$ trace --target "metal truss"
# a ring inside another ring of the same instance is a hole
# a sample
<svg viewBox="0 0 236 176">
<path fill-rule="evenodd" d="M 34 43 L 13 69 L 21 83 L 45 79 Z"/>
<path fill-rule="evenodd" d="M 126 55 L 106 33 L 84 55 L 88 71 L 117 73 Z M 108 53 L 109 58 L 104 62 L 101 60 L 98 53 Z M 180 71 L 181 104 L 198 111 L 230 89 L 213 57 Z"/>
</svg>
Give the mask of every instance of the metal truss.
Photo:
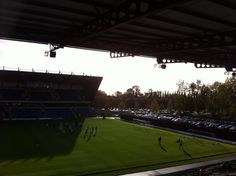
<svg viewBox="0 0 236 176">
<path fill-rule="evenodd" d="M 185 14 L 199 18 L 201 18 L 205 20 L 207 20 L 221 24 L 233 27 L 236 27 L 236 23 L 235 23 L 231 21 L 226 20 L 228 19 L 223 19 L 216 17 L 211 16 L 206 14 L 197 12 L 198 11 L 191 10 L 181 7 L 176 7 L 172 9 L 172 10 Z"/>
<path fill-rule="evenodd" d="M 214 34 L 206 35 L 198 37 L 188 38 L 176 40 L 172 40 L 157 42 L 155 46 L 156 53 L 152 53 L 157 56 L 157 62 L 161 64 L 175 63 L 184 62 L 190 62 L 195 64 L 196 68 L 219 68 L 224 67 L 228 71 L 233 71 L 236 67 L 236 52 L 231 49 L 227 48 L 227 46 L 236 46 L 236 30 L 232 31 Z M 222 51 L 215 52 L 211 52 L 211 49 L 215 49 L 221 47 Z"/>
<path fill-rule="evenodd" d="M 124 42 L 124 43 L 121 41 L 112 40 L 108 38 L 102 38 L 98 37 L 94 40 L 89 40 L 82 43 L 81 44 L 80 46 L 83 48 L 94 48 L 100 50 L 113 52 L 128 53 L 133 56 L 145 55 L 143 54 L 146 53 L 146 56 L 152 56 L 147 54 L 148 53 L 153 53 L 154 51 L 152 48 L 147 45 L 144 44 L 140 45 L 139 43 L 131 42 Z"/>
<path fill-rule="evenodd" d="M 222 68 L 220 67 L 228 68 L 229 71 L 236 67 L 236 52 L 232 49 L 221 47 L 222 50 L 216 50 L 212 49 L 208 50 L 200 49 L 196 48 L 196 50 L 192 49 L 191 50 L 181 51 L 175 50 L 171 52 L 168 51 L 164 52 L 158 52 L 158 51 L 153 44 L 151 48 L 150 45 L 140 47 L 139 45 L 131 44 L 122 45 L 120 42 L 109 41 L 109 45 L 107 40 L 101 40 L 93 42 L 94 43 L 86 42 L 81 46 L 86 47 L 90 46 L 100 49 L 111 51 L 112 54 L 114 51 L 121 54 L 113 55 L 112 58 L 119 57 L 123 55 L 125 57 L 125 53 L 130 56 L 141 56 L 139 55 L 153 57 L 157 58 L 157 62 L 158 64 L 181 63 L 185 63 L 190 62 L 188 63 L 202 64 L 200 65 L 196 65 L 200 68 Z"/>
<path fill-rule="evenodd" d="M 178 39 L 158 40 L 150 40 L 148 44 L 143 44 L 141 48 L 138 46 L 126 43 L 126 48 L 129 48 L 129 53 L 133 53 L 131 54 L 136 55 L 137 50 L 137 47 L 138 47 L 138 55 L 150 55 L 158 57 L 162 55 L 175 55 L 176 57 L 176 54 L 181 55 L 195 55 L 191 53 L 198 53 L 198 50 L 202 50 L 205 51 L 206 49 L 217 48 L 223 48 L 228 46 L 232 46 L 236 45 L 236 30 L 226 32 L 207 35 L 201 35 L 203 36 L 182 39 Z M 223 52 L 217 52 L 213 53 L 208 51 L 205 56 L 210 57 L 210 56 L 215 57 L 220 57 L 220 55 L 230 57 L 234 56 L 234 52 L 229 51 Z M 111 46 L 116 45 L 113 47 L 117 47 L 117 49 L 114 48 L 115 51 L 124 51 L 123 46 L 118 42 L 120 41 L 110 41 Z M 104 39 L 100 39 L 102 40 L 107 41 Z"/>
<path fill-rule="evenodd" d="M 139 18 L 147 16 L 152 14 L 155 13 L 155 14 L 160 13 L 167 9 L 186 2 L 193 1 L 191 0 L 167 0 L 163 1 L 145 0 L 128 0 L 116 7 L 101 15 L 97 18 L 86 24 L 80 28 L 73 28 L 68 31 L 68 36 L 65 38 L 64 45 L 72 45 L 74 44 L 83 42 L 93 37 L 110 29 L 117 27 L 122 24 L 128 23 Z M 79 32 L 80 36 L 80 37 L 75 38 L 74 39 L 73 34 L 78 34 Z"/>
<path fill-rule="evenodd" d="M 157 51 L 158 54 L 163 53 L 175 51 L 179 51 L 177 52 L 183 51 L 199 49 L 205 49 L 213 47 L 218 47 L 231 46 L 236 44 L 236 30 L 232 30 L 234 31 L 231 31 L 220 33 L 208 35 L 201 36 L 197 37 L 174 40 L 158 41 L 154 42 L 156 43 L 155 47 Z"/>
<path fill-rule="evenodd" d="M 236 52 L 231 49 L 225 48 L 227 46 L 231 46 L 236 44 L 236 31 L 227 32 L 202 36 L 198 37 L 182 39 L 178 40 L 168 40 L 160 42 L 157 44 L 150 45 L 145 47 L 139 48 L 136 46 L 131 46 L 127 47 L 131 50 L 122 53 L 131 53 L 128 55 L 150 55 L 158 57 L 157 62 L 160 63 L 170 63 L 191 62 L 196 64 L 197 68 L 207 68 L 226 67 L 230 70 L 236 67 Z M 127 51 L 117 44 L 117 45 L 113 46 L 119 54 L 119 51 Z M 218 48 L 218 47 L 222 49 L 222 51 L 212 51 L 208 50 L 212 48 Z M 208 49 L 207 51 L 204 49 Z M 116 57 L 120 57 L 119 55 Z"/>
</svg>

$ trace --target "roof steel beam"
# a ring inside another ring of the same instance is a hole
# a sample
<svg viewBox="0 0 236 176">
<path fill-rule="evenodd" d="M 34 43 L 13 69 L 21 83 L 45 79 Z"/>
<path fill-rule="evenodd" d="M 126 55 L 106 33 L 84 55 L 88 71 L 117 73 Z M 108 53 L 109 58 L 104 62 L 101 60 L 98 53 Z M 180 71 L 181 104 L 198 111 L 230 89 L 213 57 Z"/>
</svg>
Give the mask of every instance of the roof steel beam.
<svg viewBox="0 0 236 176">
<path fill-rule="evenodd" d="M 62 32 L 66 30 L 64 29 L 52 24 L 52 25 L 39 22 L 34 22 L 34 23 L 31 21 L 21 21 L 21 25 L 19 26 L 16 25 L 17 21 L 13 20 L 9 21 L 10 20 L 5 20 L 4 18 L 0 17 L 0 23 L 3 24 L 3 23 L 10 26 L 15 27 L 26 27 L 30 29 L 33 27 L 35 27 L 37 29 L 48 30 L 52 30 L 56 32 Z M 36 31 L 33 32 L 36 33 Z"/>
<path fill-rule="evenodd" d="M 161 31 L 170 33 L 172 34 L 188 36 L 191 37 L 189 36 L 194 36 L 194 34 L 192 33 L 182 31 L 174 29 L 168 28 L 167 28 L 160 26 L 150 24 L 146 24 L 139 22 L 133 22 L 128 25 L 131 25 L 144 28 L 149 29 Z"/>
<path fill-rule="evenodd" d="M 201 13 L 194 11 L 182 8 L 183 7 L 176 7 L 171 10 L 176 11 L 182 13 L 187 14 L 191 16 L 193 16 L 199 18 L 200 18 L 211 21 L 221 24 L 228 26 L 235 27 L 236 27 L 236 23 L 230 22 L 224 19 L 221 19 L 216 17 L 210 16 L 206 14 Z"/>
<path fill-rule="evenodd" d="M 44 35 L 51 36 L 52 34 L 54 35 L 58 34 L 57 36 L 61 35 L 63 32 L 62 30 L 58 30 L 58 28 L 49 28 L 42 26 L 34 25 L 30 25 L 26 23 L 22 23 L 22 25 L 20 27 L 13 24 L 2 21 L 0 21 L 0 25 L 4 25 L 4 28 L 6 28 L 10 29 L 14 31 L 22 31 L 22 34 L 25 35 L 29 35 L 30 32 L 31 34 L 30 29 L 31 31 L 33 30 L 39 35 L 43 34 Z M 8 33 L 7 30 L 6 33 Z"/>
<path fill-rule="evenodd" d="M 101 40 L 106 40 L 108 42 L 118 42 L 122 45 L 123 44 L 129 44 L 133 45 L 137 44 L 137 41 L 142 48 L 142 46 L 146 47 L 146 42 L 131 40 L 133 39 L 126 40 L 128 39 L 120 39 L 114 38 L 116 39 L 109 37 L 102 37 L 98 36 L 97 38 L 96 36 L 96 39 Z"/>
<path fill-rule="evenodd" d="M 61 32 L 53 31 L 46 29 L 39 28 L 35 27 L 31 27 L 27 26 L 18 27 L 3 23 L 3 25 L 0 21 L 0 25 L 4 26 L 4 29 L 8 29 L 6 30 L 0 31 L 0 36 L 5 36 L 0 38 L 5 39 L 9 39 L 9 40 L 13 39 L 17 39 L 19 41 L 23 41 L 28 42 L 36 40 L 39 43 L 47 44 L 53 42 L 60 42 L 58 41 L 57 41 L 59 36 L 63 35 L 62 34 Z M 32 34 L 32 30 L 34 30 L 37 35 L 36 37 L 35 34 Z M 15 32 L 12 32 L 13 30 Z M 10 30 L 11 32 L 9 32 Z"/>
<path fill-rule="evenodd" d="M 158 51 L 154 47 L 150 49 L 150 45 L 143 45 L 142 47 L 139 45 L 131 44 L 127 44 L 123 45 L 117 41 L 110 41 L 110 39 L 108 43 L 106 39 L 99 39 L 91 43 L 87 41 L 82 44 L 83 47 L 93 46 L 93 48 L 101 49 L 104 50 L 108 50 L 112 52 L 121 53 L 127 53 L 132 56 L 138 55 L 142 55 L 154 57 L 157 57 L 159 62 L 162 63 L 170 63 L 189 62 L 197 64 L 199 63 L 204 64 L 208 64 L 217 66 L 224 67 L 236 68 L 236 52 L 210 52 L 210 54 L 207 50 L 203 52 L 189 51 L 183 51 L 179 53 L 177 51 L 173 53 L 166 52 L 164 53 L 158 53 Z M 165 62 L 161 62 L 165 60 L 167 61 Z"/>
<path fill-rule="evenodd" d="M 15 6 L 13 9 L 12 6 L 8 6 L 10 5 L 6 3 L 0 7 L 4 9 L 1 11 L 1 15 L 4 15 L 7 11 L 7 15 L 8 14 L 12 12 L 12 13 L 16 13 L 21 12 L 16 16 L 20 15 L 35 16 L 46 18 L 53 21 L 55 18 L 57 22 L 58 21 L 68 21 L 72 23 L 82 23 L 87 22 L 79 17 L 72 17 L 63 15 L 59 13 L 58 14 L 54 14 L 47 11 L 42 11 L 38 9 L 35 9 L 23 8 L 19 6 Z"/>
<path fill-rule="evenodd" d="M 97 36 L 98 37 L 103 37 L 119 40 L 137 40 L 146 41 L 147 43 L 147 38 L 145 37 L 139 36 L 141 35 L 137 36 L 131 36 L 124 34 L 126 35 L 122 35 L 117 33 L 112 32 L 108 32 L 106 33 L 105 33 L 101 35 Z M 158 38 L 151 38 L 154 39 L 160 39 Z"/>
<path fill-rule="evenodd" d="M 117 51 L 124 51 L 125 49 L 125 52 L 133 53 L 133 55 L 146 55 L 153 56 L 161 54 L 166 54 L 166 53 L 170 54 L 172 53 L 177 54 L 175 53 L 191 52 L 195 52 L 201 50 L 206 51 L 204 50 L 208 50 L 212 48 L 224 48 L 228 46 L 232 46 L 236 45 L 236 30 L 232 31 L 230 31 L 226 32 L 208 35 L 205 35 L 197 37 L 181 39 L 177 39 L 173 40 L 174 39 L 164 40 L 159 39 L 155 40 L 149 39 L 149 43 L 146 43 L 140 48 L 138 53 L 136 53 L 136 50 L 137 46 L 135 45 L 129 45 L 125 46 L 124 47 L 122 43 L 120 43 L 121 38 L 117 38 L 113 38 L 114 43 L 116 43 Z M 139 37 L 134 38 L 139 40 Z M 132 36 L 129 37 L 132 38 Z"/>
<path fill-rule="evenodd" d="M 159 2 L 152 0 L 128 0 L 121 4 L 117 7 L 100 16 L 94 20 L 86 24 L 81 28 L 75 28 L 70 30 L 66 38 L 65 37 L 64 45 L 72 45 L 75 43 L 83 42 L 93 37 L 110 29 L 117 27 L 122 24 L 128 23 L 134 20 L 150 15 L 155 12 L 156 14 L 162 12 L 167 9 L 186 2 L 193 1 L 191 0 L 171 0 L 159 1 Z M 72 34 L 79 33 L 80 33 L 82 37 L 75 39 Z"/>
<path fill-rule="evenodd" d="M 228 31 L 226 32 L 209 35 L 205 35 L 198 37 L 189 38 L 176 40 L 168 40 L 160 42 L 161 41 L 157 41 L 155 46 L 158 52 L 165 52 L 180 51 L 189 50 L 200 49 L 204 49 L 214 47 L 218 47 L 231 46 L 236 45 L 236 30 L 232 30 L 234 31 Z"/>
<path fill-rule="evenodd" d="M 175 40 L 170 41 L 170 40 L 160 42 L 156 44 L 143 44 L 142 47 L 134 44 L 128 43 L 124 45 L 123 43 L 115 40 L 109 42 L 109 45 L 109 46 L 102 44 L 108 43 L 106 39 L 100 39 L 96 40 L 105 43 L 97 43 L 97 47 L 100 45 L 106 49 L 112 51 L 127 53 L 134 55 L 138 55 L 155 56 L 163 59 L 164 58 L 175 59 L 175 61 L 211 64 L 220 65 L 226 67 L 236 67 L 236 52 L 228 51 L 213 51 L 209 52 L 208 49 L 213 48 L 229 46 L 236 45 L 236 30 L 233 31 L 198 37 Z M 203 51 L 199 51 L 200 48 Z"/>
<path fill-rule="evenodd" d="M 151 55 L 169 53 L 179 53 L 185 51 L 194 51 L 201 49 L 203 50 L 211 48 L 223 48 L 228 46 L 232 46 L 236 45 L 236 30 L 232 30 L 234 31 L 228 31 L 226 32 L 207 35 L 203 35 L 198 37 L 193 37 L 181 39 L 169 39 L 165 40 L 161 39 L 154 39 L 156 40 L 151 39 L 147 40 L 146 48 L 148 48 L 152 50 L 151 54 L 144 51 L 142 54 L 145 55 Z M 119 42 L 118 38 L 116 42 Z M 131 35 L 130 38 L 132 38 Z M 137 39 L 139 38 L 138 36 Z"/>
<path fill-rule="evenodd" d="M 113 6 L 109 4 L 96 1 L 92 0 L 71 0 L 69 1 L 73 1 L 73 2 L 82 4 L 91 5 L 95 7 L 106 9 L 108 9 L 108 10 L 113 8 L 115 6 Z"/>
<path fill-rule="evenodd" d="M 205 27 L 206 26 L 201 26 L 201 23 L 200 25 L 188 23 L 180 21 L 177 21 L 177 20 L 164 17 L 154 16 L 148 16 L 147 18 L 154 20 L 160 21 L 164 23 L 167 23 L 180 26 L 190 28 L 192 29 L 201 31 L 205 33 L 213 32 L 217 32 L 217 30 Z"/>
<path fill-rule="evenodd" d="M 127 27 L 120 27 L 115 30 L 119 31 L 123 31 L 125 33 L 130 33 L 132 35 L 138 35 L 145 36 L 149 37 L 148 36 L 152 38 L 158 38 L 156 37 L 162 38 L 169 39 L 173 38 L 171 39 L 175 38 L 170 36 L 172 35 L 165 35 L 153 32 L 149 32 L 135 29 L 131 29 Z"/>
<path fill-rule="evenodd" d="M 219 0 L 207 0 L 213 3 L 218 4 L 225 7 L 235 10 L 236 9 L 236 5 L 234 3 L 227 1 L 223 0 L 225 1 Z"/>
<path fill-rule="evenodd" d="M 20 4 L 25 4 L 37 7 L 41 7 L 43 10 L 43 8 L 47 9 L 51 9 L 65 12 L 75 14 L 75 15 L 78 14 L 91 17 L 96 17 L 96 13 L 92 12 L 89 12 L 85 10 L 73 8 L 74 7 L 67 7 L 64 5 L 60 5 L 60 3 L 50 3 L 50 1 L 37 1 L 39 0 L 28 1 L 24 2 L 26 1 L 12 0 L 6 0 L 8 1 L 7 4 L 4 4 L 5 6 L 11 2 L 11 3 L 15 3 L 18 6 L 22 5 Z"/>
<path fill-rule="evenodd" d="M 104 38 L 97 38 L 96 40 L 88 41 L 83 42 L 81 45 L 82 47 L 86 47 L 90 46 L 90 47 L 99 49 L 109 51 L 118 51 L 127 53 L 131 53 L 134 55 L 144 55 L 145 52 L 146 54 L 147 57 L 148 55 L 148 53 L 153 53 L 155 50 L 149 46 L 145 44 L 141 44 L 137 43 L 131 44 L 129 43 L 125 44 L 121 42 L 115 40 L 113 41 L 112 42 L 109 38 L 108 40 Z M 151 56 L 150 54 L 149 56 Z"/>
<path fill-rule="evenodd" d="M 9 15 L 10 14 L 6 15 L 1 15 L 0 18 L 2 20 L 4 20 L 18 24 L 16 23 L 20 21 L 17 19 L 20 18 L 21 23 L 23 22 L 27 22 L 32 24 L 33 26 L 36 23 L 37 24 L 41 23 L 42 25 L 47 26 L 55 26 L 59 28 L 63 28 L 65 29 L 73 25 L 71 24 L 55 21 L 50 20 L 43 18 L 35 18 L 34 16 L 30 16 L 22 15 L 21 14 L 17 16 L 18 18 L 14 18 L 14 15 Z"/>
</svg>

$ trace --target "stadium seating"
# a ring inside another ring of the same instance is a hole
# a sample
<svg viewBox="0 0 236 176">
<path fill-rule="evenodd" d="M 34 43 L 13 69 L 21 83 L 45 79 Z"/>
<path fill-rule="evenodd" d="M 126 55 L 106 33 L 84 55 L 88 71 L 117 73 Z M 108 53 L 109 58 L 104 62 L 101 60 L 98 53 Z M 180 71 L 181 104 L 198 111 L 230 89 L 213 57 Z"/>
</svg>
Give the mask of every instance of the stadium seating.
<svg viewBox="0 0 236 176">
<path fill-rule="evenodd" d="M 92 77 L 72 75 L 52 74 L 46 73 L 28 72 L 14 71 L 0 70 L 0 108 L 0 119 L 5 119 L 9 120 L 12 119 L 17 120 L 27 119 L 55 119 L 79 117 L 85 117 L 92 116 L 93 112 L 89 106 L 95 95 L 102 78 L 98 77 Z"/>
<path fill-rule="evenodd" d="M 40 113 L 40 109 L 26 108 L 12 108 L 11 111 L 11 119 L 22 119 L 33 118 L 31 119 L 35 118 L 37 119 L 42 117 L 42 114 Z"/>
<path fill-rule="evenodd" d="M 86 117 L 90 117 L 94 116 L 94 113 L 90 107 L 77 107 L 76 110 L 79 115 L 79 116 Z"/>
<path fill-rule="evenodd" d="M 83 96 L 80 96 L 78 91 L 74 90 L 42 90 L 21 89 L 16 89 L 0 89 L 0 100 L 5 100 L 24 101 L 22 100 L 29 101 L 81 101 L 81 97 Z"/>
<path fill-rule="evenodd" d="M 24 120 L 31 119 L 65 119 L 77 117 L 89 117 L 94 116 L 94 114 L 90 107 L 72 107 L 74 108 L 68 107 L 48 107 L 44 108 L 38 107 L 11 107 L 10 110 L 10 119 L 17 120 L 17 119 L 20 120 L 26 119 Z M 0 109 L 0 112 L 5 111 L 2 109 Z"/>
<path fill-rule="evenodd" d="M 49 118 L 72 118 L 76 115 L 72 112 L 71 108 L 59 107 L 55 108 L 57 107 L 53 108 L 48 109 L 50 108 L 45 109 L 45 110 L 47 114 L 45 115 Z"/>
<path fill-rule="evenodd" d="M 22 97 L 24 91 L 21 89 L 1 89 L 0 91 L 1 97 L 0 95 L 0 100 L 21 100 L 23 99 L 23 95 Z"/>
<path fill-rule="evenodd" d="M 53 100 L 51 95 L 49 91 L 29 91 L 30 99 L 30 100 L 37 101 L 51 101 Z"/>
<path fill-rule="evenodd" d="M 74 90 L 68 90 L 70 91 L 66 90 L 59 90 L 57 91 L 60 97 L 60 100 L 63 101 L 79 101 L 78 91 Z"/>
</svg>

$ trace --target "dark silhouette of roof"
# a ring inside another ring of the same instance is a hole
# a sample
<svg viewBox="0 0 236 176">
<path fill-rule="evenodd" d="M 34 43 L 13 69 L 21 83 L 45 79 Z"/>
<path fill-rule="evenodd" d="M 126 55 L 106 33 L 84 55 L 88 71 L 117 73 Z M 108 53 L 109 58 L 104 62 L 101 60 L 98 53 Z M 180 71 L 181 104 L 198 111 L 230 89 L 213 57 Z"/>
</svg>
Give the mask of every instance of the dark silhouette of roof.
<svg viewBox="0 0 236 176">
<path fill-rule="evenodd" d="M 16 0 L 1 0 L 0 5 L 0 38 L 51 44 L 57 48 L 68 46 L 109 51 L 111 52 L 111 57 L 118 57 L 140 55 L 155 57 L 159 63 L 168 62 L 195 62 L 197 67 L 226 67 L 228 71 L 236 67 L 236 1 L 232 0 L 118 0 Z"/>
</svg>

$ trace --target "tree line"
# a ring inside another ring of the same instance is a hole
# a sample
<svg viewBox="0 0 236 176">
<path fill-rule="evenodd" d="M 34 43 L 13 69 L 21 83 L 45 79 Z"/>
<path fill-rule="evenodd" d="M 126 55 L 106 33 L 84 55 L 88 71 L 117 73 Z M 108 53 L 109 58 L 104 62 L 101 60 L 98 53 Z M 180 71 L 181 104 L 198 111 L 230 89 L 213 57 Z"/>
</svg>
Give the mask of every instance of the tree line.
<svg viewBox="0 0 236 176">
<path fill-rule="evenodd" d="M 194 112 L 200 114 L 206 113 L 210 114 L 214 116 L 225 116 L 233 118 L 236 118 L 236 77 L 233 76 L 226 79 L 224 83 L 217 82 L 217 81 L 212 84 L 206 85 L 201 83 L 201 79 L 191 83 L 187 83 L 183 81 L 179 81 L 177 84 L 177 92 L 171 93 L 164 91 L 154 91 L 150 89 L 146 92 L 142 93 L 139 86 L 135 85 L 128 89 L 123 93 L 117 90 L 114 95 L 108 95 L 103 91 L 100 90 L 98 91 L 93 104 L 95 108 L 114 108 L 125 109 L 130 108 L 135 109 L 146 108 L 150 109 L 155 112 L 163 111 L 164 110 L 170 113 L 175 113 L 173 112 L 182 113 L 187 112 L 192 113 Z"/>
</svg>

